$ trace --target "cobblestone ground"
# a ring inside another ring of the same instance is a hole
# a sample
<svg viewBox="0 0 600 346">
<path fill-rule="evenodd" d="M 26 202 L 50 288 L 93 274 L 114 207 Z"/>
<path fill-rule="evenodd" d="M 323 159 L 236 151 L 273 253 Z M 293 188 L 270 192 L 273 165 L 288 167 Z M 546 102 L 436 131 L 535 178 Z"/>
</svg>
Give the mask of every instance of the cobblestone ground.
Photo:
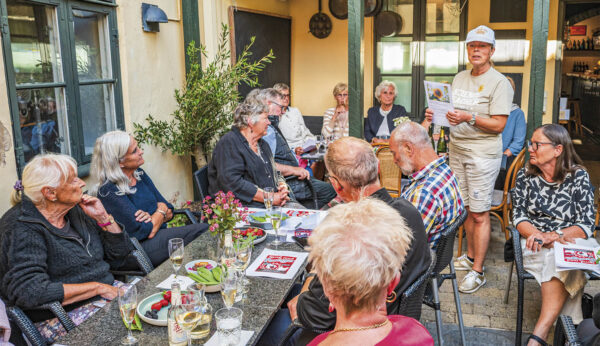
<svg viewBox="0 0 600 346">
<path fill-rule="evenodd" d="M 462 312 L 465 326 L 496 329 L 513 332 L 511 340 L 514 340 L 514 331 L 516 327 L 517 303 L 517 285 L 516 270 L 513 273 L 508 304 L 504 304 L 503 299 L 509 272 L 509 264 L 503 261 L 503 251 L 505 239 L 504 233 L 500 231 L 500 225 L 496 220 L 492 220 L 492 238 L 485 263 L 487 284 L 472 294 L 460 294 Z M 525 280 L 524 314 L 523 319 L 523 334 L 527 335 L 532 331 L 540 311 L 541 298 L 539 285 L 533 280 Z M 446 280 L 440 289 L 440 295 L 443 323 L 457 325 L 456 312 L 451 281 Z M 471 338 L 480 335 L 476 329 L 469 329 L 467 333 L 468 345 L 501 345 L 507 333 L 493 333 L 489 339 L 480 340 Z M 435 315 L 433 309 L 423 305 L 421 322 L 425 324 L 432 333 L 435 329 Z M 600 281 L 589 281 L 584 291 L 593 296 L 600 291 Z M 457 278 L 459 283 L 466 273 L 465 271 L 458 271 Z M 443 329 L 453 335 L 454 326 L 448 326 Z M 466 252 L 466 242 L 463 242 L 463 252 Z M 447 344 L 451 345 L 456 344 L 449 339 Z M 457 249 L 458 241 L 455 241 L 455 255 Z M 552 330 L 549 340 L 552 340 L 553 334 Z"/>
</svg>

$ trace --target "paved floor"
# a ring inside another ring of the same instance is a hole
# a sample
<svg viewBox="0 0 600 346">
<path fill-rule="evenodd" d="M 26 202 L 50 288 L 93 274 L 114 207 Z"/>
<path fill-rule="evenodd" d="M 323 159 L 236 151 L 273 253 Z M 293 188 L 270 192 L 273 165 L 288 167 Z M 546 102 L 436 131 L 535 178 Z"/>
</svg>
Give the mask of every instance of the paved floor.
<svg viewBox="0 0 600 346">
<path fill-rule="evenodd" d="M 502 303 L 508 277 L 509 265 L 503 261 L 503 248 L 505 240 L 504 233 L 500 233 L 500 225 L 496 220 L 492 220 L 492 238 L 485 264 L 487 281 L 486 285 L 473 294 L 460 294 L 461 304 L 465 326 L 497 329 L 512 332 L 507 335 L 513 334 L 516 327 L 517 299 L 517 288 L 516 271 L 513 275 L 508 304 Z M 541 299 L 539 285 L 534 281 L 528 279 L 525 283 L 525 293 L 523 327 L 524 334 L 532 331 L 540 311 Z M 440 294 L 443 323 L 448 324 L 457 324 L 456 313 L 451 281 L 446 280 L 440 289 Z M 434 311 L 425 305 L 423 307 L 421 321 L 427 325 L 427 322 L 435 322 Z M 600 281 L 588 282 L 585 291 L 593 295 L 600 292 Z M 507 334 L 501 332 L 500 336 L 489 336 L 492 338 L 488 343 L 485 339 L 480 343 L 478 338 L 476 342 L 471 338 L 470 344 L 503 344 L 502 342 L 497 343 L 492 341 L 504 338 Z M 466 272 L 460 270 L 457 274 L 459 283 Z M 451 331 L 453 326 L 448 326 L 443 329 Z M 452 345 L 460 343 L 454 343 L 449 340 L 447 344 Z M 434 323 L 430 330 L 435 331 Z M 455 242 L 455 255 L 457 246 L 458 242 Z M 509 339 L 514 343 L 514 336 Z M 461 340 L 454 337 L 450 340 Z M 463 246 L 466 252 L 466 242 Z"/>
</svg>

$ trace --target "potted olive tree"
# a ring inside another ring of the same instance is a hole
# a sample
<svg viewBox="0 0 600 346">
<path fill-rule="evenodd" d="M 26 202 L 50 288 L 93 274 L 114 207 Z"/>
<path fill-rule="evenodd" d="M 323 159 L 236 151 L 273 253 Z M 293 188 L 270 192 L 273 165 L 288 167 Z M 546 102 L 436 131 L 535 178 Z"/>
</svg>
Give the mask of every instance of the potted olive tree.
<svg viewBox="0 0 600 346">
<path fill-rule="evenodd" d="M 203 69 L 199 60 L 200 53 L 207 60 L 206 47 L 201 45 L 198 49 L 192 41 L 186 50 L 190 63 L 190 69 L 186 76 L 185 86 L 180 90 L 175 90 L 175 98 L 178 106 L 170 121 L 157 120 L 150 114 L 146 119 L 146 124 L 134 123 L 134 131 L 136 139 L 141 143 L 149 143 L 160 147 L 163 151 L 168 150 L 177 155 L 184 155 L 193 154 L 198 168 L 206 165 L 208 156 L 211 152 L 215 143 L 223 134 L 229 130 L 233 122 L 233 114 L 240 98 L 237 88 L 240 83 L 244 83 L 252 87 L 258 86 L 257 76 L 274 57 L 272 51 L 267 55 L 253 62 L 248 61 L 251 55 L 250 48 L 254 42 L 254 37 L 237 58 L 235 63 L 231 63 L 228 39 L 229 35 L 229 30 L 227 26 L 223 25 L 218 48 L 214 58 Z"/>
</svg>

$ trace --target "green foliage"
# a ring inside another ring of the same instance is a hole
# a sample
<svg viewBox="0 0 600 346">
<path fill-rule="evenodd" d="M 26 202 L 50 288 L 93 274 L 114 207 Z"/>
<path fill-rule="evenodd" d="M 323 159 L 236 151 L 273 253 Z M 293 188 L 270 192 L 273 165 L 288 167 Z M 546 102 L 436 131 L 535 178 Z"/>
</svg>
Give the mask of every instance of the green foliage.
<svg viewBox="0 0 600 346">
<path fill-rule="evenodd" d="M 173 154 L 182 155 L 193 153 L 196 148 L 201 148 L 204 153 L 209 153 L 215 143 L 223 134 L 229 130 L 233 122 L 233 114 L 240 98 L 237 88 L 241 82 L 251 87 L 259 86 L 257 76 L 274 57 L 272 50 L 265 56 L 253 62 L 248 61 L 252 54 L 250 48 L 254 42 L 253 36 L 250 43 L 245 47 L 235 64 L 231 64 L 231 59 L 228 40 L 229 32 L 227 25 L 223 25 L 216 54 L 212 60 L 208 60 L 206 47 L 201 45 L 198 49 L 192 40 L 186 51 L 190 61 L 190 69 L 186 77 L 186 83 L 183 89 L 175 91 L 175 97 L 178 107 L 173 114 L 173 119 L 169 121 L 156 120 L 151 114 L 146 118 L 147 126 L 134 122 L 134 130 L 136 139 L 141 143 L 149 143 L 157 146 L 164 150 L 170 150 Z M 208 63 L 203 70 L 200 60 L 200 54 Z"/>
</svg>

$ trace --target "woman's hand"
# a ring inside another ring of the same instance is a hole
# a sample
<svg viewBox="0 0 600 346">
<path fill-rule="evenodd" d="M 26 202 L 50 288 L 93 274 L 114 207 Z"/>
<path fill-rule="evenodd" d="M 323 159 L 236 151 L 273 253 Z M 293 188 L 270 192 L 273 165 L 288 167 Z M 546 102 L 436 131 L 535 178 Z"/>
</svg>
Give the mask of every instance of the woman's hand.
<svg viewBox="0 0 600 346">
<path fill-rule="evenodd" d="M 105 299 L 112 300 L 118 296 L 118 288 L 110 285 L 99 283 L 99 285 L 97 289 L 97 295 L 99 295 L 103 298 Z"/>
<path fill-rule="evenodd" d="M 459 110 L 455 110 L 453 111 L 448 111 L 448 112 L 446 116 L 449 122 L 452 126 L 456 126 L 464 122 L 468 121 L 472 119 L 472 115 L 466 112 Z"/>
<path fill-rule="evenodd" d="M 302 148 L 303 147 L 296 147 L 294 150 L 295 154 L 298 156 L 302 155 L 304 152 Z"/>
<path fill-rule="evenodd" d="M 157 205 L 157 209 L 159 209 L 165 212 L 166 214 L 164 222 L 171 220 L 173 217 L 173 213 L 171 209 L 164 203 L 162 202 L 158 202 Z"/>
<path fill-rule="evenodd" d="M 536 252 L 540 251 L 542 247 L 552 248 L 554 242 L 560 238 L 557 233 L 553 232 L 542 232 L 538 231 L 533 233 L 527 238 L 526 243 L 526 248 L 532 251 L 532 252 Z"/>
<path fill-rule="evenodd" d="M 94 219 L 98 223 L 105 223 L 108 218 L 108 214 L 105 209 L 101 202 L 98 198 L 84 194 L 81 199 L 79 205 L 82 209 L 86 215 Z"/>
<path fill-rule="evenodd" d="M 273 204 L 277 206 L 283 206 L 289 199 L 287 189 L 284 191 L 280 191 L 275 193 L 274 196 Z"/>
<path fill-rule="evenodd" d="M 507 149 L 502 153 L 507 157 L 511 157 L 513 155 L 511 151 L 509 150 L 511 149 Z"/>
<path fill-rule="evenodd" d="M 149 213 L 144 211 L 140 209 L 135 212 L 136 221 L 141 222 L 148 223 L 152 221 L 152 217 Z"/>
</svg>

